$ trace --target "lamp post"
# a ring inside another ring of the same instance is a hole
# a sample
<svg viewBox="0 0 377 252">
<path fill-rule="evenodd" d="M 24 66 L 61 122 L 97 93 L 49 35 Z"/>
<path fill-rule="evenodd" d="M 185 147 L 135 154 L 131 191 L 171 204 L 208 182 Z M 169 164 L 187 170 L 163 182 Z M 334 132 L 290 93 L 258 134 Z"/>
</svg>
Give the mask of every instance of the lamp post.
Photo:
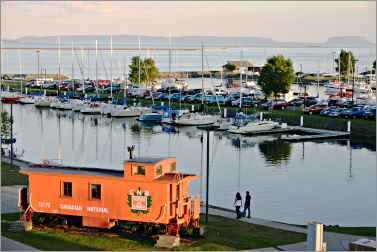
<svg viewBox="0 0 377 252">
<path fill-rule="evenodd" d="M 207 139 L 206 162 L 206 194 L 205 213 L 205 223 L 208 224 L 208 217 L 209 199 L 209 156 L 210 152 L 209 147 L 210 131 L 212 131 L 219 127 L 217 127 L 212 125 L 208 125 L 206 126 L 198 126 L 199 129 L 206 130 L 207 134 Z"/>
</svg>

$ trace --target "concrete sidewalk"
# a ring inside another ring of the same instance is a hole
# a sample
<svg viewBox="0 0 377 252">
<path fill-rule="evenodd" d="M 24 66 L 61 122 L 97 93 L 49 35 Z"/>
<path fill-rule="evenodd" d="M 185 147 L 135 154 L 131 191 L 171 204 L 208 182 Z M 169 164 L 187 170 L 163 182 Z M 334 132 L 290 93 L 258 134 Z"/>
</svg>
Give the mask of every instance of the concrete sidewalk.
<svg viewBox="0 0 377 252">
<path fill-rule="evenodd" d="M 327 251 L 344 251 L 349 249 L 349 243 L 357 240 L 362 238 L 366 238 L 375 240 L 375 237 L 365 237 L 353 235 L 337 233 L 328 232 L 324 232 L 324 240 L 327 244 Z M 269 227 L 293 232 L 306 234 L 307 230 L 304 228 L 294 226 L 286 224 L 263 219 L 255 218 L 243 218 L 238 221 L 246 222 L 247 223 L 260 225 Z M 216 207 L 209 207 L 209 214 L 216 215 L 232 219 L 236 219 L 235 211 L 220 208 Z M 302 251 L 306 250 L 306 242 L 299 243 L 287 245 L 279 246 L 277 247 L 282 250 L 298 251 Z M 205 213 L 205 209 L 202 207 L 202 213 Z"/>
<path fill-rule="evenodd" d="M 24 244 L 10 239 L 2 236 L 1 239 L 1 251 L 38 251 L 38 250 L 32 247 L 28 246 Z"/>
</svg>

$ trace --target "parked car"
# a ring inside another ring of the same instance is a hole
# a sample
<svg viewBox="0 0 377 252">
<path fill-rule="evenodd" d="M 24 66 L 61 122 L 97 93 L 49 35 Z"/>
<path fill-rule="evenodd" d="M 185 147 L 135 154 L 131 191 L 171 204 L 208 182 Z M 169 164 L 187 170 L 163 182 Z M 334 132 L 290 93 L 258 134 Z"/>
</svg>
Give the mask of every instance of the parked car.
<svg viewBox="0 0 377 252">
<path fill-rule="evenodd" d="M 339 115 L 339 117 L 344 118 L 354 118 L 354 119 L 358 118 L 362 118 L 363 110 L 363 106 L 354 106 L 354 107 L 346 109 L 343 110 Z"/>
<path fill-rule="evenodd" d="M 254 100 L 250 97 L 242 97 L 242 107 L 249 107 L 254 105 L 255 104 Z M 232 101 L 232 106 L 240 106 L 240 103 L 241 99 L 236 99 L 238 100 Z"/>
<path fill-rule="evenodd" d="M 375 120 L 376 118 L 376 109 L 375 107 L 373 108 L 368 108 L 364 110 L 363 117 L 365 119 L 371 119 Z"/>
<path fill-rule="evenodd" d="M 225 100 L 226 99 L 222 96 L 210 95 L 211 96 L 206 96 L 206 99 L 205 100 L 207 104 L 224 104 Z"/>
<path fill-rule="evenodd" d="M 320 114 L 320 113 L 323 109 L 327 108 L 327 105 L 325 104 L 314 104 L 316 105 L 308 106 L 310 107 L 304 109 L 304 113 L 309 114 Z"/>
<path fill-rule="evenodd" d="M 338 117 L 340 114 L 344 109 L 345 108 L 335 108 L 331 110 L 330 110 L 328 114 L 327 115 L 327 116 L 332 117 Z"/>
</svg>

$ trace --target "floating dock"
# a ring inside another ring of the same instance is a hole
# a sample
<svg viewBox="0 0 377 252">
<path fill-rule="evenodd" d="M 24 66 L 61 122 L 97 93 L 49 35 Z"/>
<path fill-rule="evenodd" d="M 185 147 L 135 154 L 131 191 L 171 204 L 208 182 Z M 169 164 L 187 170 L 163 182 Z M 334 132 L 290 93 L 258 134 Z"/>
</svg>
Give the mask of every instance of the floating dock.
<svg viewBox="0 0 377 252">
<path fill-rule="evenodd" d="M 289 142 L 310 141 L 314 140 L 331 139 L 345 139 L 350 137 L 350 132 L 338 131 L 319 129 L 310 128 L 295 126 L 289 126 L 285 128 L 277 128 L 269 130 L 265 130 L 257 131 L 246 133 L 240 135 L 251 136 L 265 135 L 280 134 L 289 134 L 287 135 L 280 136 L 280 140 Z M 205 129 L 212 128 L 209 130 L 218 130 L 217 126 L 199 126 L 198 129 Z M 235 132 L 230 134 L 236 134 Z"/>
<path fill-rule="evenodd" d="M 281 136 L 280 140 L 289 142 L 310 141 L 314 140 L 331 139 L 337 139 L 341 138 L 342 139 L 349 138 L 350 136 L 350 132 L 336 131 L 331 130 L 317 129 L 301 127 L 291 127 L 291 130 L 298 133 L 303 134 L 303 133 L 306 135 L 297 135 L 285 136 Z"/>
</svg>

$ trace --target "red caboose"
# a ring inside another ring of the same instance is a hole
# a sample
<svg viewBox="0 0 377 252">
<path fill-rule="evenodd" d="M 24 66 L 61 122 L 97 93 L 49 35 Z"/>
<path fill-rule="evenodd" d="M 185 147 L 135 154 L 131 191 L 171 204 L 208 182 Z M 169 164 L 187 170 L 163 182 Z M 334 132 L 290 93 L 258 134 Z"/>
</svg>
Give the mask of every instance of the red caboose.
<svg viewBox="0 0 377 252">
<path fill-rule="evenodd" d="M 20 190 L 20 200 L 19 205 L 25 212 L 26 221 L 31 221 L 31 216 L 33 212 L 55 215 L 68 218 L 74 216 L 79 217 L 83 226 L 106 228 L 110 228 L 119 221 L 158 225 L 169 234 L 176 235 L 181 227 L 199 228 L 200 202 L 198 195 L 192 199 L 189 195 L 189 182 L 199 177 L 192 175 L 176 172 L 176 158 L 170 157 L 168 158 L 134 158 L 124 162 L 124 170 L 120 171 L 105 169 L 50 165 L 46 164 L 36 164 L 21 168 L 20 172 L 27 175 L 29 179 L 29 189 Z"/>
</svg>

